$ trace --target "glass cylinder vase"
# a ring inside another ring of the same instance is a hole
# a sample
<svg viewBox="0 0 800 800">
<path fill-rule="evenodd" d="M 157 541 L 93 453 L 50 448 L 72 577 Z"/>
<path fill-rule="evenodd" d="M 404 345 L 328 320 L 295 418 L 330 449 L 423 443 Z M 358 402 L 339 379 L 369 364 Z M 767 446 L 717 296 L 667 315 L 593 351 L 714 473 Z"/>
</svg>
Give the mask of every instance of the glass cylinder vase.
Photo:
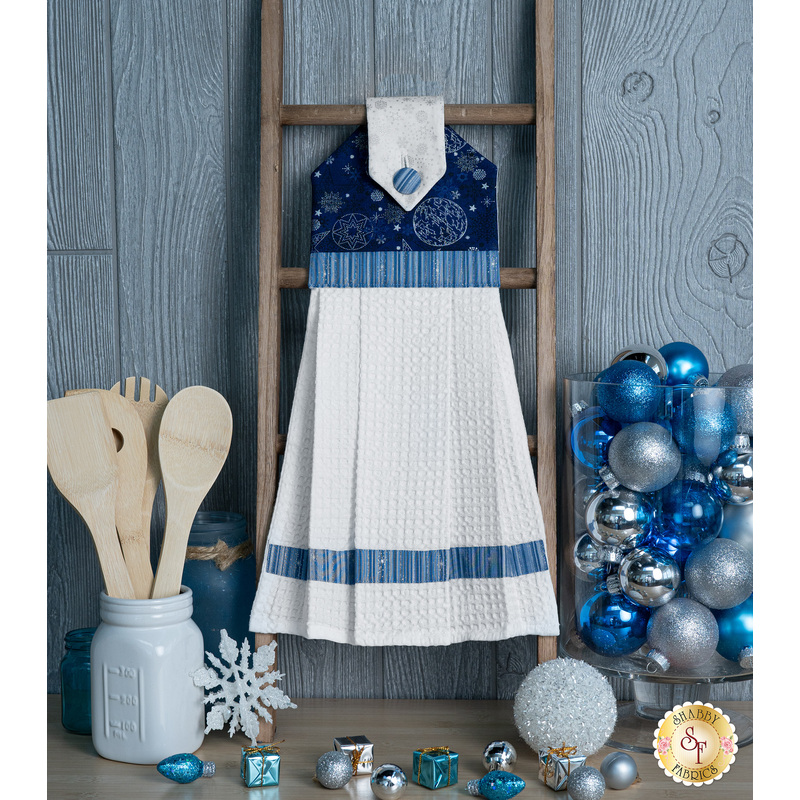
<svg viewBox="0 0 800 800">
<path fill-rule="evenodd" d="M 593 373 L 566 377 L 563 396 L 564 452 L 561 491 L 565 517 L 560 538 L 559 601 L 561 624 L 560 655 L 585 660 L 608 676 L 631 679 L 635 701 L 622 713 L 612 741 L 614 746 L 651 752 L 654 723 L 678 702 L 708 702 L 710 684 L 752 679 L 752 495 L 752 388 L 716 386 L 718 374 L 692 385 L 669 386 L 658 380 L 632 385 L 597 382 Z M 752 737 L 752 721 L 740 717 L 738 734 L 742 745 Z"/>
<path fill-rule="evenodd" d="M 62 724 L 67 731 L 86 735 L 91 734 L 90 671 L 90 647 L 96 628 L 88 627 L 68 631 L 64 638 L 65 654 L 60 664 Z"/>
</svg>

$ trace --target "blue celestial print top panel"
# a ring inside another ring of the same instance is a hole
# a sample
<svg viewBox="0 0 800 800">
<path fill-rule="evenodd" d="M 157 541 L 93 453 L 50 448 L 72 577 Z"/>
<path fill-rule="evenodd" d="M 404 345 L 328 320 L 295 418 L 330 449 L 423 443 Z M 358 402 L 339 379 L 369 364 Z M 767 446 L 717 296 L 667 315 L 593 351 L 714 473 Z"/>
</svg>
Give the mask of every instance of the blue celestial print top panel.
<svg viewBox="0 0 800 800">
<path fill-rule="evenodd" d="M 421 251 L 492 251 L 496 257 L 498 244 L 496 196 L 497 168 L 450 128 L 445 127 L 446 173 L 415 208 L 406 212 L 368 176 L 368 147 L 366 126 L 361 126 L 330 156 L 312 174 L 312 263 L 314 253 L 349 253 Z"/>
</svg>

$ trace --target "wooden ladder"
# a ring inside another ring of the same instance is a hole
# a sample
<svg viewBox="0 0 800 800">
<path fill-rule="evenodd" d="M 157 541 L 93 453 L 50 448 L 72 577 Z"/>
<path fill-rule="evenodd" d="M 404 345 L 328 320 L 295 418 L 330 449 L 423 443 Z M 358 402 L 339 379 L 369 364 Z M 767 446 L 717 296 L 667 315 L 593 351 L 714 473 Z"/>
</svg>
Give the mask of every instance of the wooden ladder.
<svg viewBox="0 0 800 800">
<path fill-rule="evenodd" d="M 261 27 L 261 108 L 259 264 L 256 559 L 259 576 L 278 484 L 278 458 L 285 448 L 285 438 L 279 431 L 280 322 L 280 290 L 307 287 L 309 269 L 281 267 L 282 133 L 283 125 L 358 125 L 366 123 L 365 105 L 283 105 L 283 0 L 263 0 Z M 507 104 L 445 105 L 445 123 L 464 125 L 536 125 L 536 268 L 500 268 L 501 288 L 536 289 L 536 436 L 528 436 L 530 452 L 537 457 L 537 482 L 546 534 L 546 551 L 554 589 L 556 585 L 556 439 L 555 306 L 555 146 L 554 123 L 554 0 L 535 0 L 535 104 Z M 540 663 L 557 656 L 557 637 L 538 637 L 537 654 Z M 273 724 L 261 723 L 259 742 L 273 742 L 275 728 L 273 711 Z M 275 641 L 274 634 L 256 634 L 256 647 Z"/>
</svg>

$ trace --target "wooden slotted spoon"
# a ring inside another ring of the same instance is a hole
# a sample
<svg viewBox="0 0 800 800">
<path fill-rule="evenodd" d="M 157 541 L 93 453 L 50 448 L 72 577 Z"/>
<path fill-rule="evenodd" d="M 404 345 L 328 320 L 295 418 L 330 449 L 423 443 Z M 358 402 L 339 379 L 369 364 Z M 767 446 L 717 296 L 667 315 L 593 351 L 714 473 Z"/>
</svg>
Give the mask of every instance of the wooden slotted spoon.
<svg viewBox="0 0 800 800">
<path fill-rule="evenodd" d="M 131 403 L 141 419 L 147 445 L 147 468 L 142 503 L 141 528 L 149 556 L 151 519 L 154 500 L 161 477 L 160 463 L 158 453 L 158 432 L 162 416 L 168 402 L 168 396 L 162 388 L 155 383 L 155 399 L 150 401 L 151 381 L 143 376 L 140 380 L 139 399 L 135 399 L 136 377 L 129 377 L 125 379 L 123 396 Z M 121 386 L 119 381 L 110 391 L 119 394 Z"/>
<path fill-rule="evenodd" d="M 108 595 L 121 598 L 134 599 L 134 591 L 125 563 L 115 527 L 116 486 L 118 469 L 117 455 L 111 428 L 105 417 L 100 393 L 92 392 L 52 400 L 47 403 L 47 465 L 54 483 L 63 496 L 80 514 L 90 531 L 96 548 Z"/>
<path fill-rule="evenodd" d="M 179 593 L 190 529 L 198 508 L 216 479 L 228 455 L 232 434 L 232 416 L 229 406 L 221 394 L 207 387 L 195 386 L 180 391 L 169 401 L 162 417 L 159 433 L 159 455 L 167 509 L 166 526 L 152 593 L 153 598 L 171 597 Z"/>
</svg>

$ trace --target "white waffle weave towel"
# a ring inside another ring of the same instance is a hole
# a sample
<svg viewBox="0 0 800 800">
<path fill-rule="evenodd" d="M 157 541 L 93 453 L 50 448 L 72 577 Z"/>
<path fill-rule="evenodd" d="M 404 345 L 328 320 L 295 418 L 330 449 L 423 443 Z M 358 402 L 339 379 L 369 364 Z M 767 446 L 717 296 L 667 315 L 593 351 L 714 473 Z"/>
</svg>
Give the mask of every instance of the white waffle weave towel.
<svg viewBox="0 0 800 800">
<path fill-rule="evenodd" d="M 498 288 L 325 288 L 312 290 L 305 343 L 297 383 L 280 483 L 250 626 L 255 632 L 286 633 L 359 645 L 444 645 L 467 640 L 498 640 L 526 634 L 558 635 L 557 607 L 545 556 L 542 519 Z"/>
</svg>

